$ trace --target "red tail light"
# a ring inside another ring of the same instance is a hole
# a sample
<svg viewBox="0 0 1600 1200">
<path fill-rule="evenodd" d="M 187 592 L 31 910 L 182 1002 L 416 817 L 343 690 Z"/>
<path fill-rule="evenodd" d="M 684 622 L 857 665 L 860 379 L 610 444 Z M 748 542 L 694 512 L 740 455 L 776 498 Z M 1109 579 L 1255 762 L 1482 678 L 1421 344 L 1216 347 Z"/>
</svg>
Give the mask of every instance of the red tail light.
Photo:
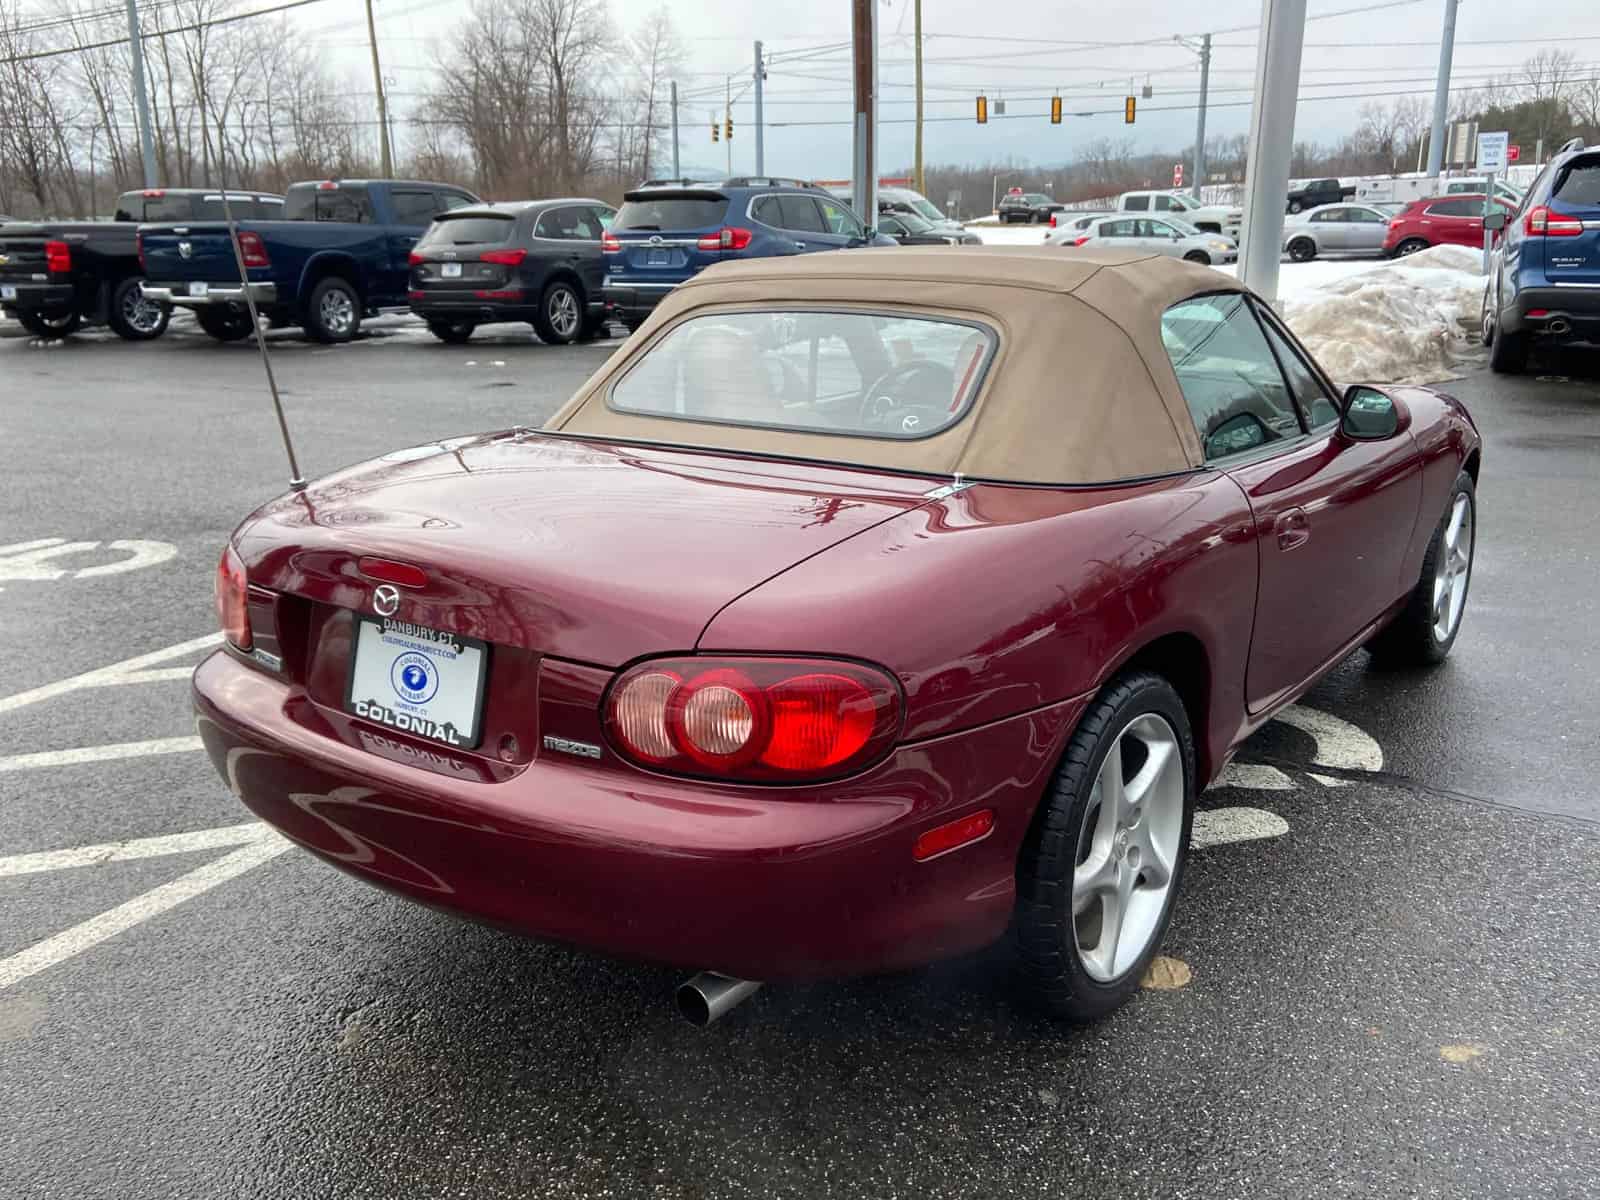
<svg viewBox="0 0 1600 1200">
<path fill-rule="evenodd" d="M 1091 235 L 1085 234 L 1075 239 L 1072 244 L 1076 247 L 1083 246 L 1091 240 Z"/>
<path fill-rule="evenodd" d="M 247 603 L 247 581 L 244 565 L 230 543 L 225 549 L 218 566 L 215 582 L 215 598 L 220 627 L 228 642 L 239 649 L 249 650 L 252 642 Z"/>
<path fill-rule="evenodd" d="M 415 251 L 411 251 L 408 255 L 408 263 L 413 266 L 420 265 L 425 261 L 422 255 Z"/>
<path fill-rule="evenodd" d="M 1582 220 L 1556 213 L 1545 206 L 1539 206 L 1530 210 L 1526 215 L 1524 221 L 1524 231 L 1527 236 L 1572 237 L 1582 235 L 1584 228 Z"/>
<path fill-rule="evenodd" d="M 143 198 L 152 199 L 165 197 L 166 192 L 162 189 L 145 189 L 142 194 Z"/>
<path fill-rule="evenodd" d="M 248 268 L 270 266 L 270 260 L 263 242 L 259 234 L 251 231 L 238 232 L 238 243 L 244 265 Z"/>
<path fill-rule="evenodd" d="M 1049 217 L 1048 224 L 1049 228 L 1055 228 L 1057 224 L 1057 220 L 1056 216 L 1053 212 Z"/>
<path fill-rule="evenodd" d="M 703 236 L 697 241 L 697 248 L 705 251 L 726 250 L 741 250 L 748 247 L 753 235 L 751 230 L 739 227 L 724 227 L 716 233 Z"/>
<path fill-rule="evenodd" d="M 623 755 L 642 764 L 684 774 L 753 782 L 800 782 L 848 775 L 874 763 L 887 751 L 899 728 L 901 704 L 898 685 L 882 671 L 853 663 L 805 659 L 695 657 L 648 662 L 632 669 L 614 681 L 603 706 L 609 735 Z"/>
<path fill-rule="evenodd" d="M 50 273 L 69 273 L 71 269 L 71 248 L 65 241 L 50 240 L 45 243 L 45 249 L 47 269 Z"/>
<path fill-rule="evenodd" d="M 621 245 L 619 240 L 614 233 L 608 230 L 602 233 L 601 244 L 603 253 L 619 253 L 621 249 Z"/>
<path fill-rule="evenodd" d="M 480 256 L 481 262 L 515 267 L 521 265 L 527 256 L 527 250 L 521 248 L 512 250 L 496 250 L 484 252 Z"/>
</svg>

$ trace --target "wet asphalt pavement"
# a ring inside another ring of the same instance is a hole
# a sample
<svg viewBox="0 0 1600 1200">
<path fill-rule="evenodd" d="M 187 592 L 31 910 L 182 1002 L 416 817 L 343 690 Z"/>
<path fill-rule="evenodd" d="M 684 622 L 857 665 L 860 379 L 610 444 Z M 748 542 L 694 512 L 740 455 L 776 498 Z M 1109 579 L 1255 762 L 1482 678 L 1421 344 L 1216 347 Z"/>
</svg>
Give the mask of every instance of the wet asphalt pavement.
<svg viewBox="0 0 1600 1200">
<path fill-rule="evenodd" d="M 1244 751 L 1254 786 L 1212 788 L 1203 807 L 1264 809 L 1288 824 L 1282 835 L 1195 850 L 1165 952 L 1192 973 L 1187 987 L 1149 990 L 1099 1028 L 1074 1032 L 1043 1021 L 1019 1001 L 1005 948 L 908 975 L 765 991 L 709 1032 L 683 1025 L 669 1005 L 673 975 L 513 938 L 405 904 L 235 828 L 247 820 L 202 756 L 174 745 L 85 762 L 76 750 L 192 735 L 182 672 L 205 652 L 196 647 L 69 691 L 36 689 L 211 634 L 215 556 L 237 518 L 284 486 L 284 464 L 253 349 L 182 335 L 138 348 L 93 335 L 50 348 L 0 341 L 0 1197 L 979 1197 L 1585 1197 L 1600 1176 L 1600 734 L 1596 582 L 1600 577 L 1600 360 L 1546 364 L 1553 377 L 1508 381 L 1477 372 L 1448 387 L 1467 401 L 1485 433 L 1478 554 L 1465 626 L 1450 662 L 1432 673 L 1377 673 L 1358 652 L 1302 701 L 1338 722 L 1269 725 Z M 439 436 L 542 420 L 611 348 L 549 349 L 522 332 L 447 348 L 404 328 L 331 350 L 280 337 L 276 365 L 307 474 Z M 47 539 L 96 545 L 19 567 L 17 545 Z M 109 862 L 110 849 L 45 861 L 17 857 L 132 841 L 149 856 Z M 142 841 L 222 828 L 214 843 Z"/>
</svg>

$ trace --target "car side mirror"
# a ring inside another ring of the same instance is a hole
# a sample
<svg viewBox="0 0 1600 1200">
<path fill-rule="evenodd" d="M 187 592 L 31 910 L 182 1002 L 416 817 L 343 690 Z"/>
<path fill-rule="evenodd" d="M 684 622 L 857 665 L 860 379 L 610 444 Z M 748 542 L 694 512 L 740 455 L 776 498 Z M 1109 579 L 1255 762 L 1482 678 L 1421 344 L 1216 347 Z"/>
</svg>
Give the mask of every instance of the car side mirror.
<svg viewBox="0 0 1600 1200">
<path fill-rule="evenodd" d="M 1502 210 L 1489 213 L 1484 219 L 1484 228 L 1488 231 L 1497 232 L 1503 229 L 1508 223 L 1507 214 Z"/>
<path fill-rule="evenodd" d="M 1381 440 L 1394 436 L 1399 430 L 1399 411 L 1394 401 L 1381 391 L 1365 385 L 1353 385 L 1344 394 L 1344 415 L 1341 428 L 1345 436 L 1357 440 Z"/>
</svg>

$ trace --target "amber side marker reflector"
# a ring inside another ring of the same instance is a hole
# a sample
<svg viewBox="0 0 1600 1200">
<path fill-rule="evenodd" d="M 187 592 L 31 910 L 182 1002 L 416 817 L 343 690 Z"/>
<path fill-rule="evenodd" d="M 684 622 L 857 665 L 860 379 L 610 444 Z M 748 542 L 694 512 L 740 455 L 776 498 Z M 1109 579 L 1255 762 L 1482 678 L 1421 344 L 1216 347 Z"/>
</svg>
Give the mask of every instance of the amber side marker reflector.
<svg viewBox="0 0 1600 1200">
<path fill-rule="evenodd" d="M 411 564 L 371 557 L 363 557 L 358 560 L 358 570 L 367 577 L 409 588 L 424 588 L 428 582 L 428 575 L 420 568 Z"/>
<path fill-rule="evenodd" d="M 995 823 L 995 812 L 986 809 L 965 816 L 925 832 L 916 840 L 912 856 L 918 861 L 925 861 L 984 838 L 993 830 Z"/>
</svg>

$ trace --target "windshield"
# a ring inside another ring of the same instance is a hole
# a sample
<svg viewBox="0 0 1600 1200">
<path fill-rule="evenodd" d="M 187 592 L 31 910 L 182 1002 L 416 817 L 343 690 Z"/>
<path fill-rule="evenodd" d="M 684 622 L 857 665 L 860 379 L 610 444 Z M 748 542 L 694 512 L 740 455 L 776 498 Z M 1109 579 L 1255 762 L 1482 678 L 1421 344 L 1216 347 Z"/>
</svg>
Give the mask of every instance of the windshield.
<svg viewBox="0 0 1600 1200">
<path fill-rule="evenodd" d="M 501 243 L 510 239 L 515 217 L 509 214 L 482 214 L 448 215 L 437 218 L 421 239 L 418 246 L 456 245 L 482 243 Z"/>
<path fill-rule="evenodd" d="M 938 222 L 946 219 L 945 214 L 940 211 L 937 206 L 919 194 L 913 193 L 905 193 L 900 198 L 903 202 L 908 204 L 918 215 L 931 222 Z"/>
<path fill-rule="evenodd" d="M 1184 219 L 1169 215 L 1164 220 L 1187 236 L 1200 236 L 1203 232 Z"/>
<path fill-rule="evenodd" d="M 1050 198 L 1042 194 L 1031 193 L 1033 194 L 1026 194 L 1020 198 L 1031 204 L 1046 204 L 1050 202 Z"/>
<path fill-rule="evenodd" d="M 921 217 L 912 213 L 903 212 L 894 214 L 908 233 L 915 234 L 927 233 L 932 229 L 932 225 Z"/>
<path fill-rule="evenodd" d="M 614 410 L 695 421 L 832 434 L 911 440 L 939 432 L 962 419 L 979 387 L 995 342 L 994 333 L 976 324 L 878 312 L 779 311 L 709 314 L 683 322 L 643 354 L 613 388 L 607 402 Z"/>
</svg>

